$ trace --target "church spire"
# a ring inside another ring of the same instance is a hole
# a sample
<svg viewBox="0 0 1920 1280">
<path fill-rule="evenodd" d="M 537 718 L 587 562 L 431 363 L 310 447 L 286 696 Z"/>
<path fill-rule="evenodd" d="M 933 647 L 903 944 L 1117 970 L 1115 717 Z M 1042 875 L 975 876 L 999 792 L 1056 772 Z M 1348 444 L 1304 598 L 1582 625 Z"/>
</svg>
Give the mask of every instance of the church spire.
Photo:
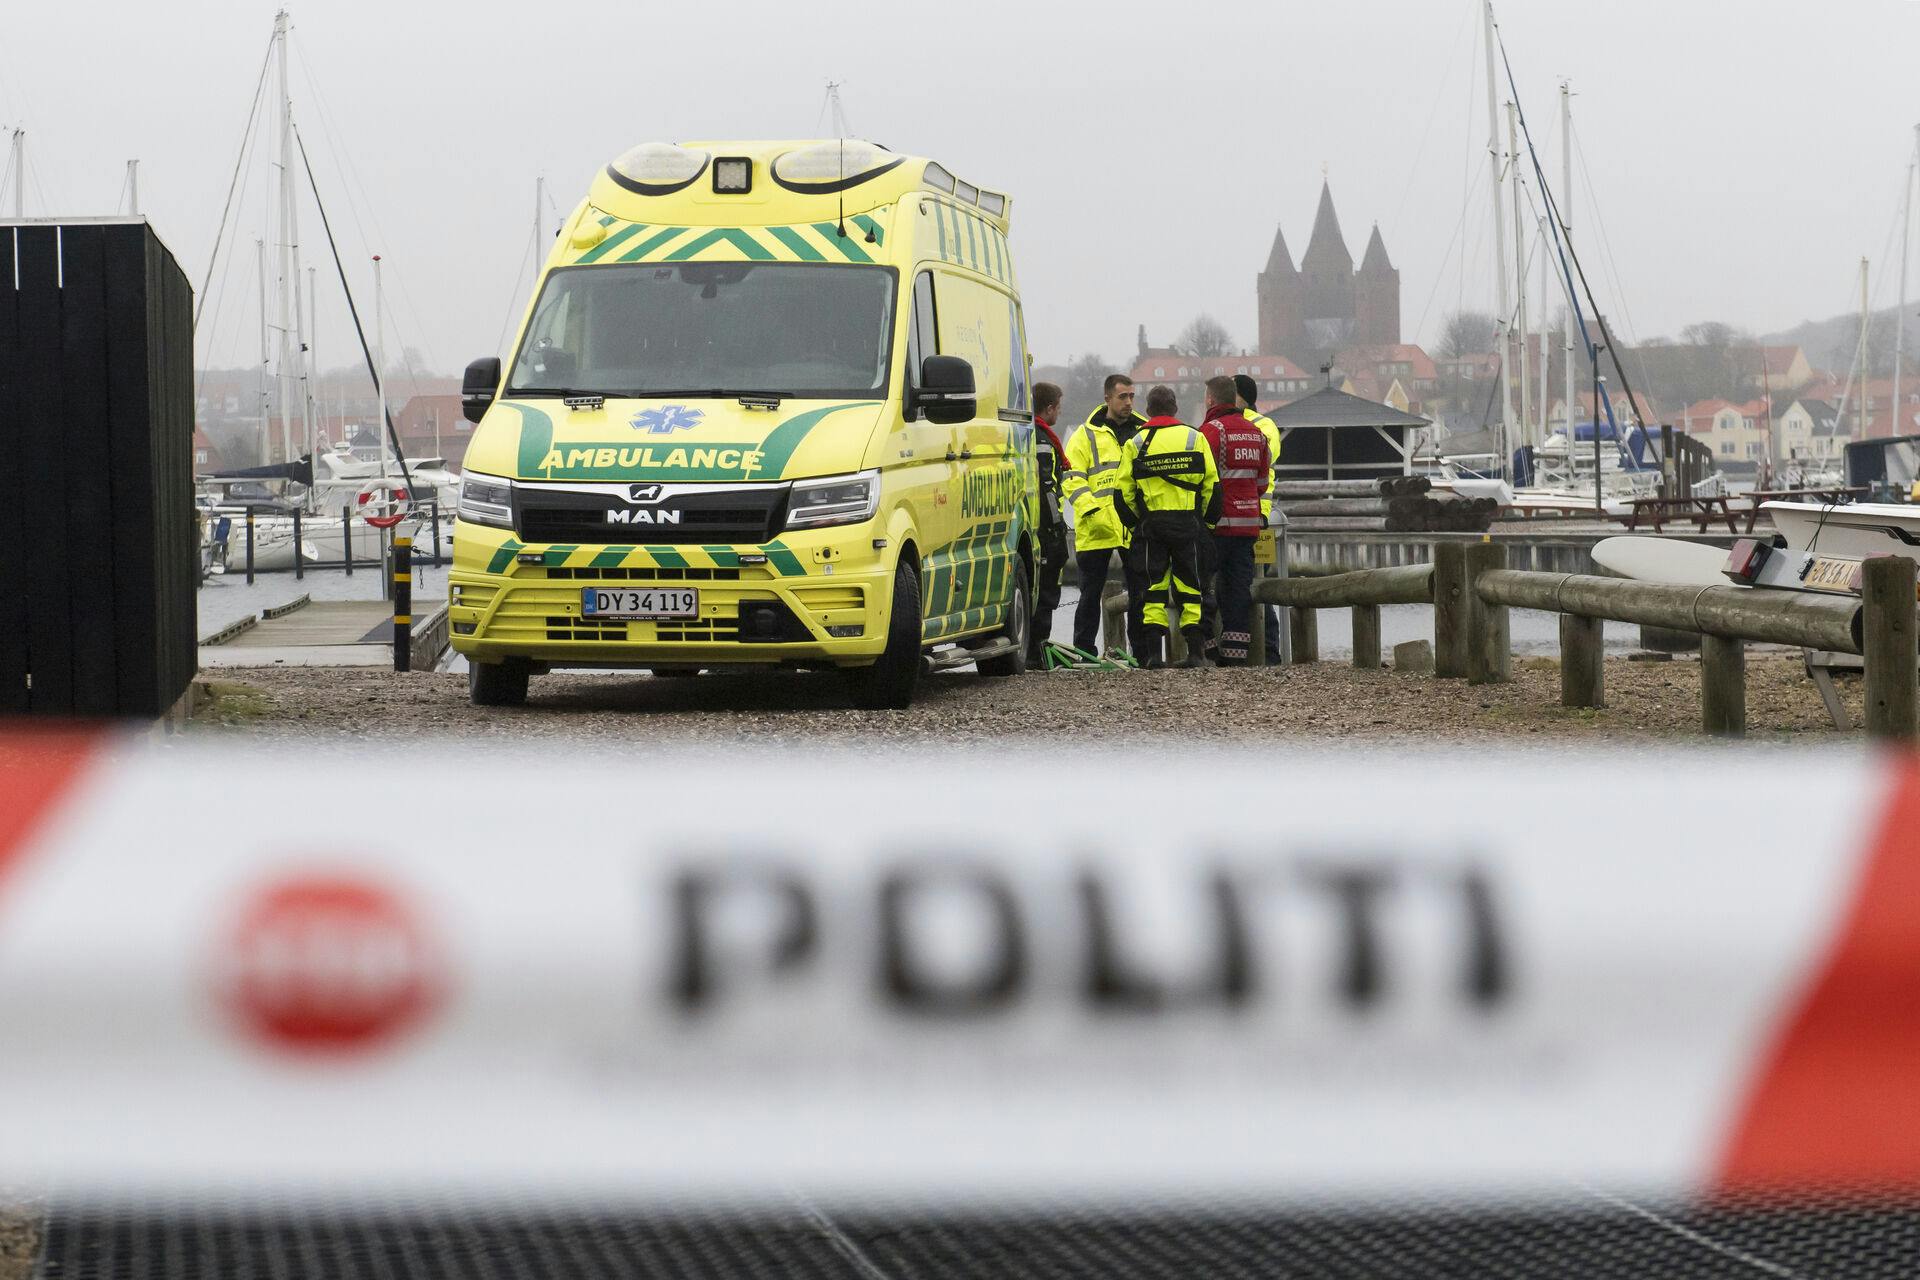
<svg viewBox="0 0 1920 1280">
<path fill-rule="evenodd" d="M 1273 274 L 1292 275 L 1296 273 L 1289 249 L 1284 238 L 1283 228 L 1277 225 L 1264 273 Z"/>
<path fill-rule="evenodd" d="M 1375 223 L 1365 251 L 1360 270 L 1364 273 L 1379 273 L 1393 270 L 1377 223 Z"/>
<path fill-rule="evenodd" d="M 1308 247 L 1302 261 L 1302 270 L 1311 272 L 1316 268 L 1329 272 L 1336 271 L 1349 274 L 1352 270 L 1352 258 L 1345 244 L 1334 208 L 1328 184 L 1324 181 Z"/>
</svg>

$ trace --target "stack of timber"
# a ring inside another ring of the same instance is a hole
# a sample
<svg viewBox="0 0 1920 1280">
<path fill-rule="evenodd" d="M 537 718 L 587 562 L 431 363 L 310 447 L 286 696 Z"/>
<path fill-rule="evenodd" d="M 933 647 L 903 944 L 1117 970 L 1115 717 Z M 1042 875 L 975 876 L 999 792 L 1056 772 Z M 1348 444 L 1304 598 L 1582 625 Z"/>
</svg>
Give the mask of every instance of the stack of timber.
<svg viewBox="0 0 1920 1280">
<path fill-rule="evenodd" d="M 1275 508 L 1286 515 L 1290 531 L 1481 532 L 1487 530 L 1498 510 L 1498 502 L 1489 498 L 1470 498 L 1432 489 L 1431 480 L 1422 476 L 1397 476 L 1371 480 L 1286 480 L 1275 484 Z"/>
</svg>

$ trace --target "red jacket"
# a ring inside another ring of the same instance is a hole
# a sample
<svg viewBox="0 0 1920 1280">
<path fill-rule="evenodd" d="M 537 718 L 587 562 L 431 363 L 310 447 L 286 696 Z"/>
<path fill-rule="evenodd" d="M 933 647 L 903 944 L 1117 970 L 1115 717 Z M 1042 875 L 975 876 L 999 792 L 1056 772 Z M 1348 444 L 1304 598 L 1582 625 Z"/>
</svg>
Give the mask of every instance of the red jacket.
<svg viewBox="0 0 1920 1280">
<path fill-rule="evenodd" d="M 1261 496 L 1268 488 L 1272 459 L 1263 433 L 1233 406 L 1211 406 L 1200 428 L 1213 452 L 1220 477 L 1223 499 L 1220 517 L 1213 529 L 1222 536 L 1256 538 L 1266 524 L 1261 512 Z"/>
</svg>

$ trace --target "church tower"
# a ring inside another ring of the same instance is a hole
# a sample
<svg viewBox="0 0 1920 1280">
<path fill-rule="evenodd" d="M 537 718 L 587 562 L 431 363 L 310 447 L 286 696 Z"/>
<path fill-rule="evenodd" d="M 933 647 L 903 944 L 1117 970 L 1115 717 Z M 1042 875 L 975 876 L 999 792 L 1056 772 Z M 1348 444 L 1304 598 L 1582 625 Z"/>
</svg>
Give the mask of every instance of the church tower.
<svg viewBox="0 0 1920 1280">
<path fill-rule="evenodd" d="M 1401 307 L 1399 270 L 1390 263 L 1377 223 L 1375 224 L 1354 284 L 1356 337 L 1359 342 L 1370 344 L 1398 344 L 1400 340 Z"/>
<path fill-rule="evenodd" d="M 1349 342 L 1355 313 L 1353 261 L 1344 241 L 1328 187 L 1324 181 L 1310 240 L 1301 264 L 1304 315 L 1308 323 L 1308 344 L 1317 349 L 1331 349 Z"/>
<path fill-rule="evenodd" d="M 1257 277 L 1259 353 L 1284 353 L 1300 349 L 1304 335 L 1301 320 L 1302 291 L 1300 274 L 1295 268 L 1282 230 L 1277 226 L 1266 268 Z"/>
</svg>

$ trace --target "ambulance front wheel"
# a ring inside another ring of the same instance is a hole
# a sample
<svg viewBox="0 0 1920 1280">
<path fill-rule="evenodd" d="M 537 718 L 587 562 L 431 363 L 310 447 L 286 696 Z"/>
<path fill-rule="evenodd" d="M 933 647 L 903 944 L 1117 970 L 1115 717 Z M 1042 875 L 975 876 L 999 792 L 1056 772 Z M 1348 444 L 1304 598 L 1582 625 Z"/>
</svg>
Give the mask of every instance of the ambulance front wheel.
<svg viewBox="0 0 1920 1280">
<path fill-rule="evenodd" d="M 525 703 L 528 693 L 532 665 L 524 659 L 506 659 L 496 663 L 485 663 L 469 659 L 469 697 L 473 706 L 517 706 Z"/>
<path fill-rule="evenodd" d="M 1027 668 L 1027 657 L 1033 619 L 1031 596 L 1025 563 L 1016 559 L 1012 592 L 1007 617 L 999 638 L 1011 646 L 1010 653 L 976 662 L 976 668 L 981 675 L 992 677 L 1009 677 L 1022 675 Z"/>
<path fill-rule="evenodd" d="M 853 703 L 859 708 L 870 710 L 905 709 L 911 705 L 922 664 L 922 637 L 921 596 L 917 568 L 904 560 L 896 567 L 887 644 L 881 655 L 871 666 L 847 671 Z"/>
</svg>

